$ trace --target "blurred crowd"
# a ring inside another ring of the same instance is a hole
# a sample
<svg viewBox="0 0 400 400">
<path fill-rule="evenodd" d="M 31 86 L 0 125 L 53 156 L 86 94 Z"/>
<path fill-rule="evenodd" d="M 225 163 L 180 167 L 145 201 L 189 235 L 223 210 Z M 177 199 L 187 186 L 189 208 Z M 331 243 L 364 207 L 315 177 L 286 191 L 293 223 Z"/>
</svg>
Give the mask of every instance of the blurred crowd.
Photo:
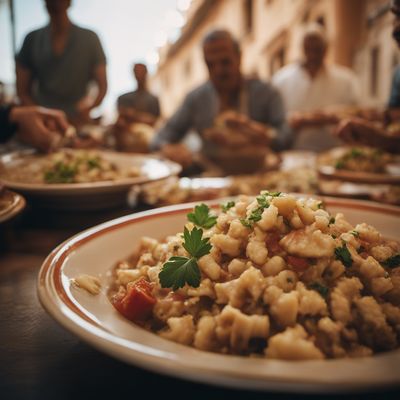
<svg viewBox="0 0 400 400">
<path fill-rule="evenodd" d="M 189 169 L 194 165 L 219 167 L 226 173 L 250 173 L 260 169 L 267 153 L 291 149 L 307 150 L 318 152 L 330 149 L 344 142 L 373 146 L 398 154 L 400 145 L 400 67 L 396 68 L 386 107 L 379 109 L 365 109 L 361 107 L 359 82 L 353 71 L 345 67 L 327 63 L 326 57 L 330 45 L 322 25 L 314 24 L 307 28 L 302 40 L 303 58 L 279 70 L 269 82 L 247 77 L 241 72 L 241 52 L 238 40 L 229 31 L 217 29 L 207 33 L 202 42 L 204 61 L 209 73 L 208 80 L 187 94 L 182 103 L 171 117 L 164 121 L 158 98 L 147 89 L 147 66 L 142 63 L 135 63 L 132 70 L 137 88 L 118 97 L 116 104 L 118 115 L 115 123 L 105 129 L 101 139 L 95 135 L 85 135 L 84 126 L 102 123 L 90 118 L 91 111 L 102 103 L 107 90 L 106 58 L 100 41 L 95 32 L 76 26 L 67 15 L 71 0 L 43 0 L 49 15 L 49 24 L 28 34 L 16 57 L 16 82 L 18 103 L 0 105 L 0 138 L 3 143 L 13 137 L 42 151 L 48 151 L 64 145 L 79 147 L 110 146 L 118 151 L 137 152 L 159 152 Z M 390 7 L 395 19 L 393 37 L 400 47 L 400 0 L 393 0 Z M 190 131 L 196 132 L 202 143 L 201 151 L 195 152 L 184 141 Z M 3 90 L 0 85 L 0 104 L 4 102 Z"/>
</svg>

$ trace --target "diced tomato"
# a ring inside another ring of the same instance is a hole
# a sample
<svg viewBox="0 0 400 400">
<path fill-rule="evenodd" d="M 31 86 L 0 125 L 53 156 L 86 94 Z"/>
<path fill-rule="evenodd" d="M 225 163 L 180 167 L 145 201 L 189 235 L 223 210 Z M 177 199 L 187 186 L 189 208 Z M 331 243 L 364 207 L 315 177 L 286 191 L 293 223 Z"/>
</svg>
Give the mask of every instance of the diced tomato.
<svg viewBox="0 0 400 400">
<path fill-rule="evenodd" d="M 270 255 L 274 255 L 279 253 L 283 250 L 282 249 L 279 243 L 280 239 L 280 235 L 277 233 L 271 233 L 267 235 L 266 241 L 266 245 L 268 249 L 268 251 Z"/>
<path fill-rule="evenodd" d="M 115 308 L 128 319 L 132 321 L 142 321 L 150 317 L 153 307 L 157 300 L 151 295 L 152 284 L 142 277 L 137 281 L 128 283 L 127 287 L 127 291 L 125 295 L 119 296 L 117 295 L 113 297 L 112 302 Z"/>
<path fill-rule="evenodd" d="M 294 271 L 298 273 L 302 273 L 306 271 L 310 265 L 307 259 L 299 257 L 287 255 L 287 261 L 289 265 L 291 265 Z"/>
</svg>

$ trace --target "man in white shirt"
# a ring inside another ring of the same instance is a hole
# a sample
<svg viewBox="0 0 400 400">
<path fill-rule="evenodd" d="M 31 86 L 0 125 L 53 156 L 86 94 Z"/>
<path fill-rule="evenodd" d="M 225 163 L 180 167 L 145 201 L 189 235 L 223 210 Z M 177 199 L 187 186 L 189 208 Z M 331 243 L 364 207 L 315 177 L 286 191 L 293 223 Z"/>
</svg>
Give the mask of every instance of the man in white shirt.
<svg viewBox="0 0 400 400">
<path fill-rule="evenodd" d="M 307 29 L 303 39 L 304 61 L 294 63 L 284 67 L 273 76 L 272 83 L 280 91 L 284 101 L 286 109 L 292 116 L 292 127 L 298 130 L 293 148 L 317 151 L 325 150 L 341 143 L 323 127 L 313 128 L 309 125 L 319 126 L 323 121 L 317 116 L 323 117 L 323 109 L 334 106 L 353 106 L 359 104 L 359 85 L 357 77 L 350 69 L 339 65 L 327 64 L 325 60 L 328 44 L 323 28 L 319 24 L 314 24 Z"/>
</svg>

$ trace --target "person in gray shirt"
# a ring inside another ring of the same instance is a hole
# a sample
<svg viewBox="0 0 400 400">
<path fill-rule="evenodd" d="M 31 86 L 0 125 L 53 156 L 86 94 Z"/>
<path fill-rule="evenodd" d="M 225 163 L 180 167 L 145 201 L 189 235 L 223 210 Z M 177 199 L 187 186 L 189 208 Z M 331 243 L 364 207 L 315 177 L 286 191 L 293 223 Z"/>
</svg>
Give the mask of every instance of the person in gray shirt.
<svg viewBox="0 0 400 400">
<path fill-rule="evenodd" d="M 67 11 L 72 0 L 45 0 L 45 4 L 50 17 L 49 25 L 29 33 L 24 40 L 21 50 L 16 56 L 17 92 L 22 105 L 39 105 L 63 110 L 69 118 L 83 123 L 87 121 L 91 110 L 101 104 L 107 90 L 106 67 L 106 59 L 98 36 L 93 32 L 75 25 L 70 21 Z M 88 91 L 90 82 L 95 82 L 97 86 L 97 96 L 93 99 L 88 97 Z"/>
<path fill-rule="evenodd" d="M 144 114 L 147 118 L 146 122 L 152 122 L 149 124 L 153 125 L 160 115 L 160 108 L 158 98 L 149 92 L 146 87 L 147 75 L 147 68 L 145 64 L 141 63 L 135 63 L 133 67 L 133 71 L 137 84 L 137 89 L 134 91 L 126 93 L 118 97 L 117 101 L 118 111 L 121 113 L 131 110 L 139 117 Z"/>
<path fill-rule="evenodd" d="M 215 30 L 206 35 L 203 41 L 203 50 L 204 58 L 209 74 L 209 80 L 188 94 L 181 105 L 175 113 L 160 130 L 149 147 L 153 150 L 162 150 L 165 156 L 183 164 L 182 159 L 188 160 L 187 150 L 180 142 L 190 129 L 194 129 L 202 137 L 203 145 L 203 151 L 207 156 L 214 146 L 204 138 L 204 131 L 214 125 L 217 116 L 227 110 L 234 110 L 246 115 L 251 122 L 257 121 L 270 129 L 263 130 L 269 134 L 264 139 L 265 144 L 278 151 L 288 148 L 292 140 L 292 133 L 286 122 L 284 106 L 280 94 L 271 85 L 258 79 L 245 79 L 241 73 L 240 66 L 240 49 L 238 43 L 227 30 Z"/>
</svg>

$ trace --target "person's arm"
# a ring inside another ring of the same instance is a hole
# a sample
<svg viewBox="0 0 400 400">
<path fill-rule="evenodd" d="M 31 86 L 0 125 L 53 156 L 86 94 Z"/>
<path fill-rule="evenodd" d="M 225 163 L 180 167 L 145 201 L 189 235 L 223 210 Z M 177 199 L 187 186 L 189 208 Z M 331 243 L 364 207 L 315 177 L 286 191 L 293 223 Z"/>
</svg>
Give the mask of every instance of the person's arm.
<svg viewBox="0 0 400 400">
<path fill-rule="evenodd" d="M 108 85 L 107 80 L 106 70 L 106 66 L 105 64 L 101 64 L 97 66 L 96 67 L 94 73 L 94 79 L 97 84 L 98 89 L 98 93 L 92 105 L 92 108 L 99 106 L 102 102 L 107 92 Z"/>
<path fill-rule="evenodd" d="M 188 95 L 180 107 L 175 113 L 166 123 L 160 130 L 155 137 L 150 145 L 151 152 L 152 151 L 160 150 L 164 145 L 171 143 L 176 143 L 180 141 L 185 135 L 192 126 L 193 116 L 193 111 L 191 101 Z"/>
<path fill-rule="evenodd" d="M 16 67 L 16 78 L 17 94 L 19 98 L 22 105 L 35 105 L 34 101 L 31 94 L 32 86 L 32 74 L 30 70 L 17 62 Z"/>
<path fill-rule="evenodd" d="M 343 120 L 338 126 L 335 133 L 339 138 L 348 143 L 352 144 L 365 145 L 378 148 L 393 153 L 400 153 L 400 136 L 395 136 L 387 135 L 384 129 L 376 127 L 376 126 L 365 120 L 357 118 L 353 118 L 351 119 Z"/>
</svg>

